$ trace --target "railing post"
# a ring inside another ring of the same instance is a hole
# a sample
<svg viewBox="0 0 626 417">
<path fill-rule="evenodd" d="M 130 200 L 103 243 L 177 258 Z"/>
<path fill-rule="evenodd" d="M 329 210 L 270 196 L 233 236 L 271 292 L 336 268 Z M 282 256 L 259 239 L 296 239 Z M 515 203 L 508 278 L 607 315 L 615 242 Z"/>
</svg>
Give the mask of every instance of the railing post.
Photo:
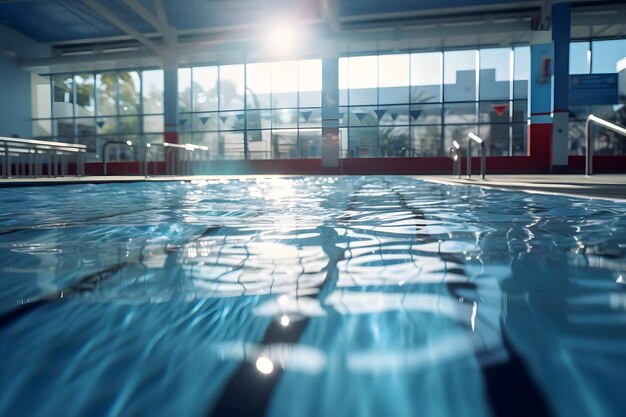
<svg viewBox="0 0 626 417">
<path fill-rule="evenodd" d="M 3 167 L 3 177 L 7 179 L 10 175 L 10 159 L 8 143 L 5 142 L 4 147 L 4 153 L 5 155 Z"/>
<path fill-rule="evenodd" d="M 481 177 L 484 181 L 485 178 L 486 164 L 485 142 L 484 141 L 480 144 L 481 146 L 481 164 L 480 168 L 481 172 Z"/>
<path fill-rule="evenodd" d="M 472 145 L 472 141 L 470 140 L 468 141 L 467 152 L 467 168 L 466 166 L 467 172 L 467 178 L 470 179 L 471 179 L 472 168 L 471 164 L 472 160 L 471 159 Z"/>
<path fill-rule="evenodd" d="M 585 157 L 585 175 L 589 176 L 593 174 L 593 157 L 594 147 L 592 143 L 592 121 L 594 118 L 592 114 L 586 119 L 585 130 L 586 156 Z"/>
</svg>

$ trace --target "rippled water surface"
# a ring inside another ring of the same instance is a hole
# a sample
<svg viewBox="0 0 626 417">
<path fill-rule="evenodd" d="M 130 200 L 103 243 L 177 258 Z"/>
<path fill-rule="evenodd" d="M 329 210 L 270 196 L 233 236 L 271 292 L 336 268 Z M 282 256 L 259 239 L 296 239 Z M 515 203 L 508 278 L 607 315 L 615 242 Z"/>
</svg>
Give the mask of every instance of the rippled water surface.
<svg viewBox="0 0 626 417">
<path fill-rule="evenodd" d="M 5 416 L 537 416 L 621 416 L 626 408 L 624 385 L 626 367 L 626 207 L 624 203 L 435 184 L 402 177 L 301 177 L 260 179 L 246 178 L 214 181 L 89 185 L 0 189 L 0 415 Z"/>
</svg>

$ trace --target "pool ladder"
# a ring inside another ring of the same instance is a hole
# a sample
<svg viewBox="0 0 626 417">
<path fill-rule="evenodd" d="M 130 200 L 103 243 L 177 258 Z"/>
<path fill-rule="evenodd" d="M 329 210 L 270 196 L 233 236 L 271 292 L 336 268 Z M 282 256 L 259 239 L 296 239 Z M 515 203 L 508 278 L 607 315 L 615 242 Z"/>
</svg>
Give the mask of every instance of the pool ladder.
<svg viewBox="0 0 626 417">
<path fill-rule="evenodd" d="M 594 139 L 592 133 L 592 126 L 594 123 L 599 125 L 616 133 L 626 137 L 626 130 L 625 128 L 609 122 L 603 119 L 597 117 L 592 114 L 586 118 L 585 140 L 586 146 L 585 169 L 585 175 L 588 176 L 593 175 L 593 163 L 594 143 Z"/>
<path fill-rule="evenodd" d="M 480 145 L 481 154 L 480 157 L 480 175 L 483 180 L 485 179 L 486 169 L 486 162 L 485 141 L 473 133 L 469 133 L 466 156 L 467 179 L 471 179 L 472 171 L 472 142 L 475 142 Z M 449 151 L 450 152 L 450 156 L 453 162 L 453 175 L 461 179 L 461 151 L 459 143 L 453 139 L 452 146 Z"/>
</svg>

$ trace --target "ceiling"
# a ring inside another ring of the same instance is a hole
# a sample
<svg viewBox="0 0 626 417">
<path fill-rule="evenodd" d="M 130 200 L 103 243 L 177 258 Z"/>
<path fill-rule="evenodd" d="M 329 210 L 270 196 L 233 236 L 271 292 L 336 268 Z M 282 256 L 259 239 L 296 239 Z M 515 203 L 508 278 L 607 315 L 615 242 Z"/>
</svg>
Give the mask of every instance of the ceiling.
<svg viewBox="0 0 626 417">
<path fill-rule="evenodd" d="M 550 8 L 552 0 L 523 1 L 507 0 L 210 0 L 0 0 L 0 52 L 13 56 L 23 67 L 39 72 L 54 72 L 72 70 L 194 63 L 271 59 L 272 52 L 263 47 L 260 42 L 270 22 L 283 18 L 297 24 L 301 32 L 307 34 L 294 57 L 320 56 L 390 50 L 450 48 L 472 46 L 524 44 L 528 42 L 531 29 L 547 29 L 550 24 Z M 573 37 L 607 37 L 626 36 L 626 1 L 607 1 L 571 0 L 573 7 Z"/>
</svg>

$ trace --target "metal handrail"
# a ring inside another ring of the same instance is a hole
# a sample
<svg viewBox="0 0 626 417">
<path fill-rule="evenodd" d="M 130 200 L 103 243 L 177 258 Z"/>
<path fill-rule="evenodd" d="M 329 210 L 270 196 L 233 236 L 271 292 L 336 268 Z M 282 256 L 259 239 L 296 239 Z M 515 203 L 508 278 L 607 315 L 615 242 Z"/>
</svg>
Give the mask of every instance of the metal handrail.
<svg viewBox="0 0 626 417">
<path fill-rule="evenodd" d="M 453 176 L 456 176 L 457 178 L 461 178 L 461 160 L 460 147 L 459 143 L 455 140 L 453 140 L 452 145 L 449 150 L 453 165 Z"/>
<path fill-rule="evenodd" d="M 164 149 L 164 158 L 166 162 L 166 174 L 170 174 L 173 175 L 177 174 L 176 165 L 176 161 L 172 161 L 174 166 L 170 170 L 169 168 L 168 159 L 170 152 L 175 149 L 179 149 L 184 150 L 190 152 L 192 156 L 196 150 L 203 151 L 208 151 L 208 146 L 189 144 L 178 144 L 167 142 L 154 142 L 152 143 L 147 143 L 144 150 L 143 171 L 143 175 L 148 176 L 149 174 L 148 158 L 147 153 L 148 148 L 155 146 L 162 146 Z"/>
<path fill-rule="evenodd" d="M 480 173 L 482 179 L 485 179 L 486 162 L 485 147 L 485 141 L 473 133 L 469 133 L 468 136 L 467 161 L 467 179 L 471 178 L 472 167 L 471 164 L 471 153 L 472 141 L 473 141 L 479 144 L 481 148 L 481 152 Z"/>
<path fill-rule="evenodd" d="M 15 156 L 20 158 L 16 166 L 16 175 L 20 177 L 20 171 L 23 176 L 26 176 L 26 166 L 28 166 L 28 176 L 33 177 L 38 175 L 42 175 L 42 164 L 39 157 L 42 154 L 47 154 L 49 163 L 48 176 L 53 175 L 58 175 L 58 157 L 61 156 L 61 175 L 66 175 L 67 161 L 63 156 L 73 155 L 76 161 L 76 175 L 84 175 L 84 161 L 83 154 L 87 151 L 87 146 L 82 144 L 77 144 L 29 139 L 0 137 L 0 153 L 4 156 L 2 166 L 2 176 L 7 178 L 13 175 L 12 164 L 11 158 Z M 27 165 L 23 160 L 25 155 L 29 156 Z"/>
<path fill-rule="evenodd" d="M 594 148 L 592 132 L 591 133 L 592 123 L 595 123 L 614 132 L 626 137 L 626 130 L 625 128 L 609 122 L 603 119 L 597 117 L 591 114 L 586 118 L 586 136 L 585 134 L 586 152 L 585 175 L 589 176 L 593 174 L 593 158 Z"/>
<path fill-rule="evenodd" d="M 103 165 L 103 175 L 106 176 L 108 175 L 107 162 L 108 164 L 107 158 L 107 154 L 106 150 L 108 146 L 116 144 L 119 145 L 126 145 L 130 147 L 134 147 L 132 141 L 128 140 L 129 141 L 108 141 L 104 144 L 102 149 Z"/>
</svg>

